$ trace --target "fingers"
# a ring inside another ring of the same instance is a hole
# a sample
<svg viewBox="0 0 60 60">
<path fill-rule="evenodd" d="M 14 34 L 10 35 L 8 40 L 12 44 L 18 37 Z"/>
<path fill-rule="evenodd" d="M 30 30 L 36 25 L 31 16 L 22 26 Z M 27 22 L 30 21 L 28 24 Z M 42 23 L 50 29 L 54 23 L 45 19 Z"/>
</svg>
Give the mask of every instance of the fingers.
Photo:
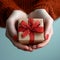
<svg viewBox="0 0 60 60">
<path fill-rule="evenodd" d="M 13 21 L 7 22 L 6 27 L 6 28 L 10 34 L 12 36 L 17 35 L 16 27 L 15 26 L 16 21 L 15 19 L 13 23 Z"/>
<path fill-rule="evenodd" d="M 47 40 L 49 36 L 49 32 L 53 24 L 52 25 L 53 21 L 48 19 L 46 20 L 44 20 L 44 24 L 45 30 L 45 39 Z"/>
<path fill-rule="evenodd" d="M 36 45 L 33 45 L 32 48 L 35 49 L 36 49 Z"/>
<path fill-rule="evenodd" d="M 51 39 L 51 38 L 53 34 L 53 30 L 52 27 L 49 31 L 49 35 L 48 39 L 43 42 L 39 44 L 35 45 L 32 46 L 33 50 L 35 50 L 39 48 L 41 48 L 47 45 Z"/>
<path fill-rule="evenodd" d="M 49 36 L 48 40 L 45 40 L 44 42 L 37 45 L 37 48 L 41 48 L 47 45 L 49 42 L 53 33 L 52 27 L 49 32 Z"/>
<path fill-rule="evenodd" d="M 45 39 L 47 40 L 49 36 L 50 33 L 49 32 L 51 28 L 51 26 L 47 21 L 45 24 Z"/>
<path fill-rule="evenodd" d="M 9 19 L 6 23 L 6 32 L 9 32 L 6 34 L 10 33 L 9 34 L 12 38 L 13 40 L 13 37 L 16 42 L 17 40 L 17 31 L 15 25 L 17 21 L 17 20 L 12 21 L 11 19 L 9 22 Z"/>
<path fill-rule="evenodd" d="M 23 45 L 18 42 L 14 41 L 10 36 L 8 33 L 9 32 L 6 32 L 6 36 L 10 39 L 14 46 L 15 46 L 19 49 L 26 51 L 30 51 L 31 53 L 32 49 L 32 48 L 26 45 Z"/>
</svg>

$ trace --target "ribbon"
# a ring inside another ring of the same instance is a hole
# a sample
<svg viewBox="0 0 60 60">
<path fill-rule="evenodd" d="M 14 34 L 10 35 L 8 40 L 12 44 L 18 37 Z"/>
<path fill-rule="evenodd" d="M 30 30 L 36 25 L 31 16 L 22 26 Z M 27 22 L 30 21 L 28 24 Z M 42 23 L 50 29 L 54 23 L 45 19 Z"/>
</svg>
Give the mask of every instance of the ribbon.
<svg viewBox="0 0 60 60">
<path fill-rule="evenodd" d="M 39 20 L 35 21 L 31 18 L 30 19 L 29 17 L 28 22 L 27 24 L 23 19 L 19 25 L 18 30 L 18 32 L 23 32 L 21 36 L 24 38 L 25 37 L 29 34 L 30 38 L 30 39 L 29 43 L 32 44 L 34 43 L 34 33 L 43 33 L 44 32 L 44 28 L 42 27 L 40 27 L 40 21 Z"/>
</svg>

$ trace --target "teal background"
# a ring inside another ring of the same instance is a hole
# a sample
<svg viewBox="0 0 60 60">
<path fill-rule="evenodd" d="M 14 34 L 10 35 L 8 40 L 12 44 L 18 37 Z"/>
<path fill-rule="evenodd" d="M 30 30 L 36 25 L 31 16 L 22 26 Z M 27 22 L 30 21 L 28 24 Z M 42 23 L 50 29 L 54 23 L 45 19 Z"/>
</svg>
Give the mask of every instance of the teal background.
<svg viewBox="0 0 60 60">
<path fill-rule="evenodd" d="M 57 21 L 55 21 L 53 26 L 54 32 L 54 34 L 49 44 L 43 48 L 36 50 L 32 52 L 27 52 L 20 50 L 13 46 L 11 42 L 10 43 L 9 39 L 6 38 L 5 33 L 6 30 L 2 28 L 0 28 L 0 60 L 60 60 L 60 19 L 57 19 Z"/>
</svg>

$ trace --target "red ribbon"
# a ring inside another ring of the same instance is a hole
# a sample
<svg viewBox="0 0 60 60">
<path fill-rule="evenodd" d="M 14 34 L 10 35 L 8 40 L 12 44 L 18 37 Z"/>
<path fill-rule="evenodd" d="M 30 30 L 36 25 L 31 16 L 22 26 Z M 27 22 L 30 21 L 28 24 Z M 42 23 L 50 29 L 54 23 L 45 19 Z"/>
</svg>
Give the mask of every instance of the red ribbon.
<svg viewBox="0 0 60 60">
<path fill-rule="evenodd" d="M 19 25 L 18 30 L 18 32 L 23 32 L 23 34 L 21 35 L 23 38 L 27 36 L 29 33 L 30 39 L 29 43 L 32 44 L 34 43 L 34 33 L 43 33 L 44 32 L 44 28 L 42 27 L 40 27 L 40 23 L 37 19 L 36 23 L 33 19 L 29 18 L 28 21 L 28 23 L 26 23 L 23 19 Z"/>
</svg>

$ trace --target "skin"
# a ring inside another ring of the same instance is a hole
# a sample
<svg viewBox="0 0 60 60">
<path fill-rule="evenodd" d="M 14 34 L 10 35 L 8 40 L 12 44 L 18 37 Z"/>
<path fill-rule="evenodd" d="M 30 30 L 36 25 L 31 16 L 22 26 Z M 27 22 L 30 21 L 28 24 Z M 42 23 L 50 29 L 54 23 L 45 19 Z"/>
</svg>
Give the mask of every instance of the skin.
<svg viewBox="0 0 60 60">
<path fill-rule="evenodd" d="M 13 11 L 13 12 L 9 18 L 7 19 L 6 24 L 6 36 L 9 38 L 13 45 L 17 47 L 17 48 L 22 50 L 31 52 L 35 50 L 43 47 L 47 45 L 51 39 L 51 38 L 53 34 L 53 20 L 49 15 L 48 17 L 49 14 L 44 10 L 47 14 L 46 15 L 48 16 L 44 17 L 44 14 L 40 15 L 41 13 L 39 9 L 38 9 L 34 11 L 33 11 L 28 15 L 24 12 L 22 11 L 21 10 L 20 14 L 19 13 L 17 18 L 15 15 L 17 15 L 15 12 L 17 11 Z M 34 45 L 30 46 L 32 45 L 27 46 L 29 45 L 24 45 L 20 43 L 13 39 L 13 38 L 16 34 L 17 37 L 17 32 L 15 28 L 15 25 L 16 21 L 21 18 L 22 16 L 22 18 L 26 19 L 27 17 L 32 18 L 32 17 L 35 18 L 35 17 L 40 18 L 44 18 L 45 32 L 45 38 L 48 34 L 48 37 L 45 41 L 41 43 L 36 45 Z M 16 18 L 14 19 L 13 19 L 14 16 Z M 22 12 L 22 15 L 21 13 Z M 40 14 L 39 15 L 39 13 L 40 13 Z M 36 17 L 36 15 L 37 15 L 37 16 Z M 25 17 L 23 17 L 23 16 L 24 16 Z M 13 16 L 13 17 L 12 17 L 12 16 Z M 20 18 L 19 18 L 19 17 L 20 17 Z"/>
<path fill-rule="evenodd" d="M 35 49 L 38 49 L 43 47 L 46 46 L 49 42 L 50 41 L 53 34 L 53 20 L 52 17 L 44 10 L 44 12 L 41 14 L 40 9 L 35 10 L 34 12 L 32 12 L 29 15 L 30 18 L 44 18 L 44 25 L 45 25 L 45 38 L 48 35 L 48 38 L 47 39 L 46 38 L 44 42 L 36 45 L 34 45 L 32 47 L 35 50 Z M 45 18 L 45 16 L 43 15 L 42 14 L 45 13 L 45 14 L 47 17 Z M 40 14 L 41 14 L 41 15 Z M 48 16 L 49 15 L 49 16 Z"/>
</svg>

